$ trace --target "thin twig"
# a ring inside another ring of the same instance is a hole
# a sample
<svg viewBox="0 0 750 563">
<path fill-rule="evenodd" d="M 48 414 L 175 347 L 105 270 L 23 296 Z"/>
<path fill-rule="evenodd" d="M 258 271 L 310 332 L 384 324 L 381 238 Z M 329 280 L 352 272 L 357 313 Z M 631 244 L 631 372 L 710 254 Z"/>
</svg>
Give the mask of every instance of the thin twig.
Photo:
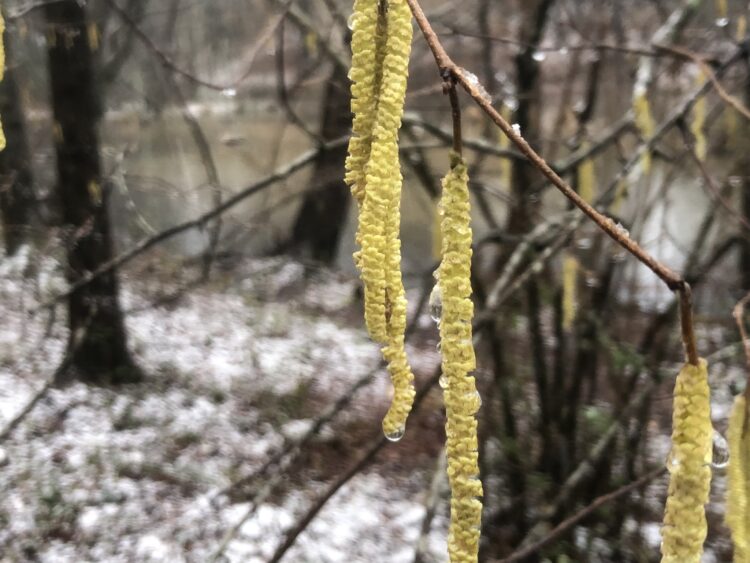
<svg viewBox="0 0 750 563">
<path fill-rule="evenodd" d="M 502 560 L 498 563 L 511 563 L 522 560 L 538 552 L 567 532 L 582 520 L 604 505 L 617 499 L 661 476 L 666 472 L 666 467 L 658 467 L 634 481 L 607 494 L 598 497 L 587 506 L 561 522 L 544 537 L 535 543 L 517 551 Z"/>
<path fill-rule="evenodd" d="M 736 98 L 728 93 L 723 87 L 706 61 L 705 58 L 682 47 L 672 45 L 654 44 L 655 48 L 683 56 L 699 66 L 706 78 L 710 81 L 720 98 L 744 117 L 750 120 L 750 111 Z"/>
</svg>

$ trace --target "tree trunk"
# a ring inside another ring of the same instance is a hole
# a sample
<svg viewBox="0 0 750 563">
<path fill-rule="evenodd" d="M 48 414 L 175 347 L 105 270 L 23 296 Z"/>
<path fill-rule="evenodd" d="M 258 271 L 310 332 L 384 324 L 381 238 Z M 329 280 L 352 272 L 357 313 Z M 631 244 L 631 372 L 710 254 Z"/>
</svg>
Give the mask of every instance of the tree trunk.
<svg viewBox="0 0 750 563">
<path fill-rule="evenodd" d="M 295 255 L 325 263 L 332 263 L 336 258 L 339 241 L 346 221 L 349 204 L 349 191 L 343 179 L 347 147 L 343 146 L 333 150 L 323 152 L 315 163 L 311 183 L 295 221 L 288 250 Z M 351 126 L 351 114 L 349 104 L 348 80 L 343 69 L 335 67 L 324 96 L 323 119 L 321 130 L 321 138 L 325 141 L 333 140 L 349 133 Z"/>
<path fill-rule="evenodd" d="M 107 207 L 108 192 L 102 185 L 98 148 L 97 121 L 100 115 L 99 102 L 95 89 L 93 61 L 89 40 L 85 9 L 75 0 L 45 4 L 44 12 L 48 27 L 48 52 L 52 108 L 54 116 L 58 182 L 57 188 L 67 240 L 68 279 L 73 283 L 112 258 L 112 243 Z M 73 293 L 68 300 L 69 326 L 68 360 L 71 367 L 62 377 L 67 380 L 73 377 L 94 384 L 116 384 L 137 381 L 141 375 L 128 353 L 123 317 L 118 300 L 118 286 L 116 275 L 112 272 L 97 278 Z"/>
<path fill-rule="evenodd" d="M 11 44 L 6 35 L 5 50 L 7 65 L 4 78 L 0 85 L 0 114 L 7 145 L 0 153 L 0 214 L 2 221 L 6 254 L 10 256 L 16 252 L 26 237 L 34 200 L 32 189 L 32 178 L 30 160 L 22 111 Z"/>
</svg>

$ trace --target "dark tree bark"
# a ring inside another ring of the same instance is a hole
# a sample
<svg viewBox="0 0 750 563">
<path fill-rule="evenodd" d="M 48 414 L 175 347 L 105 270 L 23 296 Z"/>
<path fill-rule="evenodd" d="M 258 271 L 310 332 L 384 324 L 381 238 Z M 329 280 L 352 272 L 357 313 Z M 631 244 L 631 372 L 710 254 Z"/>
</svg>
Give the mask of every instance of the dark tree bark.
<svg viewBox="0 0 750 563">
<path fill-rule="evenodd" d="M 68 279 L 73 282 L 112 258 L 112 242 L 107 207 L 108 194 L 101 175 L 97 123 L 100 114 L 99 101 L 95 88 L 93 59 L 87 32 L 86 10 L 75 0 L 45 4 L 44 13 L 49 30 L 48 51 L 52 109 L 54 114 L 58 182 L 57 191 L 61 206 L 63 223 L 69 236 L 67 241 Z M 123 318 L 118 299 L 118 283 L 114 272 L 101 276 L 71 294 L 68 303 L 70 337 L 68 347 L 70 369 L 63 375 L 64 379 L 77 378 L 94 384 L 116 384 L 136 381 L 141 377 L 128 352 Z"/>
<path fill-rule="evenodd" d="M 350 201 L 349 190 L 343 180 L 346 146 L 322 153 L 315 164 L 309 189 L 295 221 L 288 250 L 293 254 L 325 263 L 330 263 L 335 260 L 340 239 L 346 220 Z M 325 141 L 333 140 L 349 133 L 351 126 L 351 118 L 348 82 L 345 71 L 336 65 L 327 87 L 324 97 L 323 117 L 320 136 Z"/>
<path fill-rule="evenodd" d="M 6 39 L 5 43 L 6 67 L 4 79 L 0 84 L 0 114 L 7 145 L 0 153 L 0 214 L 2 221 L 6 254 L 13 256 L 27 236 L 34 200 L 32 189 L 32 180 L 31 167 L 21 103 L 14 65 L 11 42 Z"/>
</svg>

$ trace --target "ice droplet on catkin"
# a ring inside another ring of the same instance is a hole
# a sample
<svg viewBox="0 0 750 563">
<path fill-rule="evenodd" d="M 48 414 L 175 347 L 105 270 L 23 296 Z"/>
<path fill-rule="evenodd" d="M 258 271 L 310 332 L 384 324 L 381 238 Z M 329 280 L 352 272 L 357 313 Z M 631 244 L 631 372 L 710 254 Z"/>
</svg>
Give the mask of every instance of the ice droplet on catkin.
<svg viewBox="0 0 750 563">
<path fill-rule="evenodd" d="M 403 437 L 405 433 L 405 427 L 401 427 L 389 432 L 384 430 L 384 434 L 386 439 L 392 442 L 396 442 L 400 441 Z"/>
<path fill-rule="evenodd" d="M 730 457 L 729 445 L 726 439 L 718 431 L 714 430 L 712 438 L 712 458 L 711 465 L 713 469 L 723 469 L 728 466 Z"/>
</svg>

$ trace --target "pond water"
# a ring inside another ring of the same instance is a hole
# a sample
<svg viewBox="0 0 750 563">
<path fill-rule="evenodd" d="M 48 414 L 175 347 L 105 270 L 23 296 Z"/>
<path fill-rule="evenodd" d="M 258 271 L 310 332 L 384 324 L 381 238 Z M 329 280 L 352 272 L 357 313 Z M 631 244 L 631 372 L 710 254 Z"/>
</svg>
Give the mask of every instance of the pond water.
<svg viewBox="0 0 750 563">
<path fill-rule="evenodd" d="M 102 126 L 105 169 L 114 175 L 116 190 L 111 204 L 121 248 L 147 235 L 196 216 L 213 207 L 213 197 L 196 144 L 178 110 L 171 109 L 158 116 L 142 116 L 136 111 L 110 112 Z M 314 145 L 304 133 L 290 124 L 273 103 L 246 105 L 230 99 L 215 104 L 191 107 L 208 141 L 226 195 L 238 191 L 310 149 Z M 666 169 L 655 164 L 648 180 L 641 177 L 631 184 L 629 199 L 621 212 L 633 236 L 651 253 L 677 271 L 681 270 L 710 200 L 698 177 L 676 176 L 665 182 Z M 302 198 L 296 196 L 315 184 L 310 166 L 237 205 L 224 216 L 224 235 L 230 248 L 251 254 L 265 253 L 286 237 Z M 434 247 L 435 206 L 418 180 L 403 165 L 405 178 L 402 207 L 403 266 L 410 284 L 431 266 L 436 258 Z M 637 289 L 637 303 L 646 308 L 663 304 L 670 294 L 650 272 L 637 264 L 626 264 L 625 275 Z M 490 188 L 486 198 L 499 222 L 503 225 L 509 193 L 500 180 L 500 158 L 488 157 L 483 161 L 481 181 Z M 208 233 L 191 230 L 167 244 L 171 251 L 183 256 L 197 256 L 206 248 Z M 339 251 L 338 267 L 353 272 L 352 256 L 356 216 L 351 211 Z M 551 189 L 544 193 L 542 217 L 547 219 L 567 208 L 561 196 Z M 424 151 L 438 181 L 447 161 L 445 149 L 431 148 Z M 474 230 L 479 238 L 490 230 L 474 205 Z M 590 261 L 585 242 L 576 246 L 584 261 Z M 478 129 L 478 124 L 467 124 L 467 137 Z M 585 229 L 578 237 L 592 236 L 593 231 Z M 423 136 L 424 142 L 434 146 L 434 139 Z M 605 180 L 611 176 L 602 169 L 600 177 Z M 313 110 L 304 118 L 315 119 Z"/>
</svg>

